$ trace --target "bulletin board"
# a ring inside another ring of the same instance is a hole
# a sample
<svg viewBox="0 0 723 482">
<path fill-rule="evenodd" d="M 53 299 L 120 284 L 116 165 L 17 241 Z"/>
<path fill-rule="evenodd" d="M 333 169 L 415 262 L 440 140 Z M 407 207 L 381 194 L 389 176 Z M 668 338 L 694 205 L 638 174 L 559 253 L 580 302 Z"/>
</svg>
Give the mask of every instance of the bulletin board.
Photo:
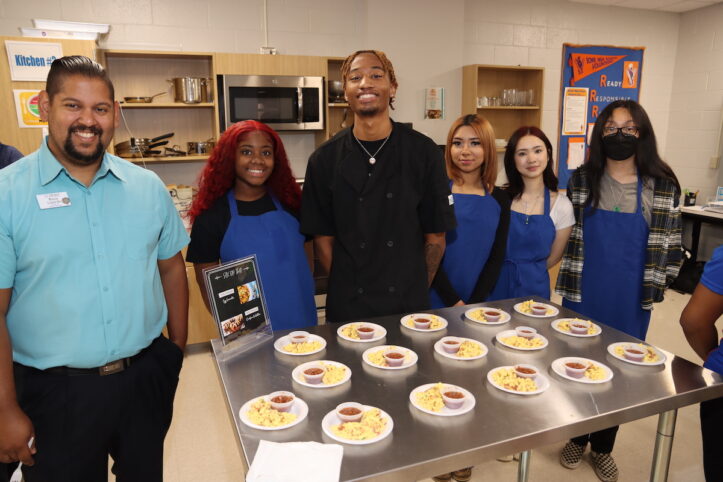
<svg viewBox="0 0 723 482">
<path fill-rule="evenodd" d="M 562 73 L 560 100 L 558 148 L 559 158 L 558 167 L 559 187 L 564 189 L 572 172 L 583 163 L 589 146 L 591 132 L 598 115 L 609 103 L 618 100 L 639 100 L 643 62 L 644 47 L 622 47 L 563 44 Z"/>
</svg>

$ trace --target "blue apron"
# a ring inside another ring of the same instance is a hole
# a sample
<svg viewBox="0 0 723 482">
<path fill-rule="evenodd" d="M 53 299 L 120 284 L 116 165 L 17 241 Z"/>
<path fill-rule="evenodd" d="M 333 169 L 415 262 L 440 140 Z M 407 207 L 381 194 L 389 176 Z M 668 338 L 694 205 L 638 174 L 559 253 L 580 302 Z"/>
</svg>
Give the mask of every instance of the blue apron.
<svg viewBox="0 0 723 482">
<path fill-rule="evenodd" d="M 637 208 L 635 213 L 623 213 L 598 209 L 593 212 L 590 207 L 586 208 L 583 231 L 584 251 L 584 262 L 582 276 L 582 302 L 563 301 L 564 306 L 642 340 L 645 339 L 650 319 L 651 311 L 642 309 L 641 304 L 649 228 L 642 214 L 642 181 L 639 179 L 637 191 Z"/>
<path fill-rule="evenodd" d="M 314 284 L 303 246 L 305 238 L 299 231 L 299 223 L 292 215 L 285 211 L 279 201 L 272 195 L 276 210 L 255 216 L 242 216 L 238 214 L 236 199 L 232 189 L 226 194 L 231 214 L 231 220 L 222 241 L 220 250 L 221 262 L 225 262 L 255 254 L 270 320 L 275 331 L 305 327 L 316 325 L 317 319 L 314 297 Z"/>
<path fill-rule="evenodd" d="M 703 366 L 719 374 L 723 375 L 723 339 L 722 339 L 718 348 L 710 353 L 707 358 Z"/>
<path fill-rule="evenodd" d="M 540 296 L 546 299 L 550 299 L 550 282 L 547 267 L 547 262 L 556 234 L 556 230 L 550 215 L 550 191 L 545 187 L 544 200 L 544 214 L 528 216 L 526 214 L 512 211 L 505 259 L 496 285 L 488 300 L 496 300 L 520 297 Z"/>
<path fill-rule="evenodd" d="M 495 239 L 499 223 L 501 208 L 497 201 L 488 193 L 484 196 L 473 194 L 464 194 L 454 193 L 454 210 L 458 228 L 446 234 L 446 246 L 442 266 L 455 291 L 465 303 L 469 301 L 480 275 L 487 261 Z M 434 289 L 430 289 L 430 300 L 432 308 L 441 308 L 447 306 Z"/>
</svg>

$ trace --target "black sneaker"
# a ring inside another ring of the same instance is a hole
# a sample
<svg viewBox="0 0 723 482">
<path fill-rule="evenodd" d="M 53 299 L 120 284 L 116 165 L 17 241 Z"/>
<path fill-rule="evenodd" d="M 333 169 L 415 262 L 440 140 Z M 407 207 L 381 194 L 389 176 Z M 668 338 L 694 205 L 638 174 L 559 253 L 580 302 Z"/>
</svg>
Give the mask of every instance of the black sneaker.
<svg viewBox="0 0 723 482">
<path fill-rule="evenodd" d="M 617 467 L 610 453 L 599 453 L 591 452 L 591 458 L 593 467 L 598 478 L 603 482 L 615 482 L 618 480 L 619 472 Z"/>
<path fill-rule="evenodd" d="M 580 464 L 586 447 L 577 444 L 573 442 L 568 442 L 564 447 L 560 454 L 560 461 L 561 465 L 569 469 L 573 469 L 577 468 Z"/>
</svg>

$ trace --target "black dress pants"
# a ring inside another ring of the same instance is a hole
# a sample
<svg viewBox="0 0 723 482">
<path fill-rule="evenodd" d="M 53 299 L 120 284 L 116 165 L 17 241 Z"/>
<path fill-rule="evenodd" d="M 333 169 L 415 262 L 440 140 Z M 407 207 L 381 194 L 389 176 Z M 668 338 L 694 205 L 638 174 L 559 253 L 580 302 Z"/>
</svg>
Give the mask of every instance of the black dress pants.
<svg viewBox="0 0 723 482">
<path fill-rule="evenodd" d="M 19 403 L 34 425 L 36 450 L 34 466 L 22 466 L 24 482 L 98 482 L 107 480 L 108 454 L 114 459 L 112 470 L 119 482 L 161 482 L 163 478 L 163 451 L 164 439 L 171 422 L 174 398 L 184 354 L 175 344 L 161 335 L 122 372 L 104 376 L 92 374 L 72 375 L 50 373 L 17 364 L 14 368 Z M 0 462 L 0 482 L 8 481 L 14 467 Z"/>
<path fill-rule="evenodd" d="M 700 417 L 703 447 L 703 451 L 704 473 L 707 482 L 716 482 L 723 481 L 723 441 L 721 438 L 723 435 L 723 397 L 700 403 Z"/>
<path fill-rule="evenodd" d="M 608 428 L 589 434 L 583 435 L 579 437 L 572 438 L 571 441 L 581 446 L 586 447 L 588 442 L 590 441 L 591 449 L 597 453 L 611 453 L 613 449 L 619 426 L 616 426 Z"/>
</svg>

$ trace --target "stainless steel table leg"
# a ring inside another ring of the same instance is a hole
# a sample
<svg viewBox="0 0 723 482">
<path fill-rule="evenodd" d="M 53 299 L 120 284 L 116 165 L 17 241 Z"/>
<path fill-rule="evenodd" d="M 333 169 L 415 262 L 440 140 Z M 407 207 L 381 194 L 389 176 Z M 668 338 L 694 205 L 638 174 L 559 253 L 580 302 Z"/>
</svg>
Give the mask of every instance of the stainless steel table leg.
<svg viewBox="0 0 723 482">
<path fill-rule="evenodd" d="M 521 452 L 520 457 L 518 468 L 518 482 L 527 482 L 528 480 L 531 451 L 529 450 Z"/>
<path fill-rule="evenodd" d="M 667 482 L 669 466 L 677 415 L 677 409 L 661 413 L 659 416 L 657 432 L 650 477 L 650 482 Z"/>
</svg>

